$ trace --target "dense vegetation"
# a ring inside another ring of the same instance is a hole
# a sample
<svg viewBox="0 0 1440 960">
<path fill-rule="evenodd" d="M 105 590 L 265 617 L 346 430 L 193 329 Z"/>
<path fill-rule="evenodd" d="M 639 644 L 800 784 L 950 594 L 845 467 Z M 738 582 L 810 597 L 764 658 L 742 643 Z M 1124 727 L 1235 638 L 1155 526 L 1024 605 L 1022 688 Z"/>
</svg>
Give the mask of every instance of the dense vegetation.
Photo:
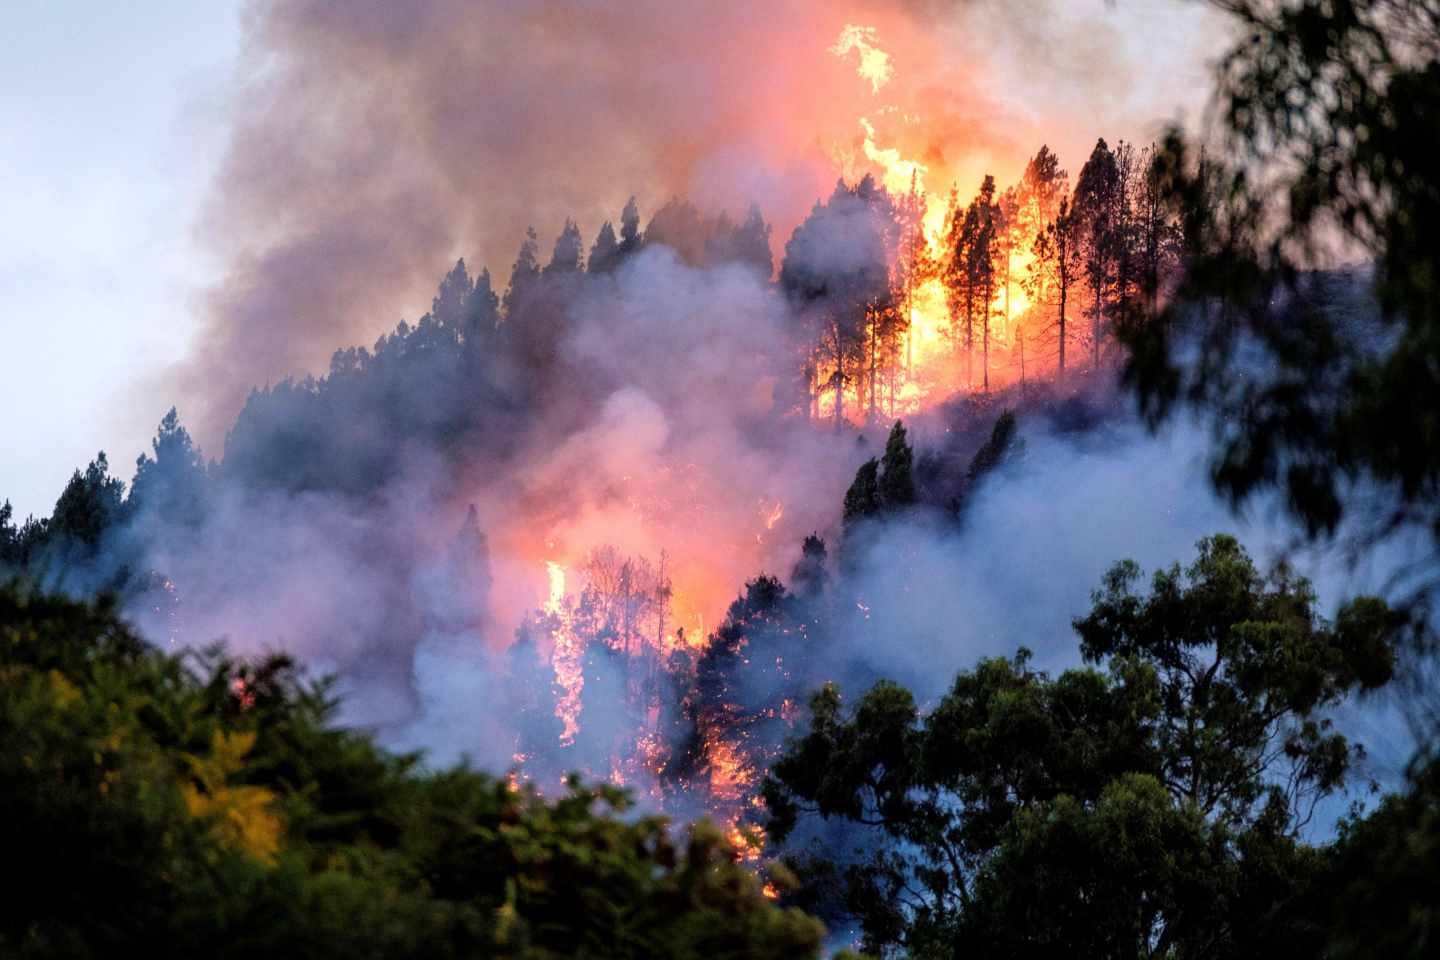
<svg viewBox="0 0 1440 960">
<path fill-rule="evenodd" d="M 8 864 L 22 877 L 0 908 L 0 954 L 23 957 L 148 955 L 331 957 L 792 957 L 816 955 L 823 929 L 797 910 L 776 907 L 716 830 L 701 823 L 679 837 L 660 819 L 635 815 L 621 791 L 573 783 L 554 798 L 466 768 L 427 771 L 413 757 L 387 754 L 363 734 L 335 727 L 325 685 L 305 683 L 289 660 L 235 663 L 216 651 L 195 658 L 167 655 L 142 642 L 106 607 L 38 596 L 10 587 L 0 590 L 0 823 Z"/>
<path fill-rule="evenodd" d="M 840 878 L 845 906 L 859 918 L 870 950 L 914 956 L 1254 956 L 1276 951 L 1318 956 L 1331 935 L 1323 905 L 1329 883 L 1365 880 L 1331 864 L 1335 851 L 1304 841 L 1318 803 L 1344 787 L 1362 750 L 1333 729 L 1324 712 L 1354 692 L 1379 688 L 1391 679 L 1397 630 L 1405 619 L 1372 598 L 1348 603 L 1333 625 L 1319 619 L 1309 585 L 1282 568 L 1263 578 L 1233 538 L 1204 539 L 1191 566 L 1158 571 L 1147 595 L 1134 592 L 1139 569 L 1125 562 L 1111 570 L 1090 614 L 1074 623 L 1087 666 L 1051 677 L 1032 668 L 1024 648 L 1012 659 L 990 659 L 959 675 L 948 693 L 923 713 L 907 689 L 882 681 L 847 709 L 833 685 L 812 699 L 810 728 L 773 766 L 765 791 L 773 837 L 784 839 L 806 814 L 837 818 L 881 832 L 887 839 L 873 855 L 843 866 L 813 856 L 796 862 L 802 872 Z"/>
<path fill-rule="evenodd" d="M 1294 516 L 1314 534 L 1334 533 L 1345 519 L 1363 548 L 1399 529 L 1416 529 L 1440 543 L 1440 365 L 1440 181 L 1434 162 L 1440 131 L 1433 119 L 1440 100 L 1440 5 L 1431 0 L 1224 0 L 1249 36 L 1223 59 L 1218 94 L 1220 150 L 1206 150 L 1176 130 L 1158 157 L 1165 202 L 1181 215 L 1187 261 L 1175 299 L 1155 318 L 1136 314 L 1121 327 L 1128 349 L 1126 376 L 1147 412 L 1157 420 L 1184 404 L 1213 415 L 1217 435 L 1213 470 L 1217 485 L 1238 500 L 1260 490 L 1279 489 Z M 1310 269 L 1337 250 L 1353 262 L 1364 300 L 1342 294 L 1333 276 Z M 1433 586 L 1433 554 L 1419 579 Z"/>
</svg>

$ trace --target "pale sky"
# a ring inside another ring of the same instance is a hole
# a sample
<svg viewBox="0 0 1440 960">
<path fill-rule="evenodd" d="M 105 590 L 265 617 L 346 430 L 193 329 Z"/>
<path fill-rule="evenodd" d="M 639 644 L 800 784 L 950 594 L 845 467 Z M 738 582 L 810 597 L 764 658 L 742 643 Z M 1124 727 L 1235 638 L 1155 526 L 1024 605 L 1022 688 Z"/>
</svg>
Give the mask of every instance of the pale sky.
<svg viewBox="0 0 1440 960">
<path fill-rule="evenodd" d="M 191 225 L 224 146 L 223 108 L 233 78 L 240 37 L 236 0 L 146 0 L 130 3 L 83 0 L 7 0 L 0 38 L 0 449 L 0 501 L 10 498 L 18 515 L 48 515 L 70 472 L 105 449 L 115 472 L 126 481 L 171 401 L 157 392 L 146 407 L 142 387 L 183 356 L 193 325 L 188 299 L 208 274 L 192 243 Z"/>
</svg>

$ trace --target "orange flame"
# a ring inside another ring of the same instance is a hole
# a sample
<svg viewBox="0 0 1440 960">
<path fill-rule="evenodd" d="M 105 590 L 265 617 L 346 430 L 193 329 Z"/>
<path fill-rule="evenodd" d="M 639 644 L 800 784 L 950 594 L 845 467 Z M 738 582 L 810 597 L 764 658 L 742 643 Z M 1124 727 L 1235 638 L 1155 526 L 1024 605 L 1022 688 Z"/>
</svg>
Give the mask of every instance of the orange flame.
<svg viewBox="0 0 1440 960">
<path fill-rule="evenodd" d="M 566 592 L 566 575 L 564 567 L 553 561 L 546 561 L 549 591 L 544 611 L 557 620 L 552 655 L 552 665 L 557 681 L 564 692 L 556 704 L 556 716 L 564 722 L 559 741 L 566 745 L 572 743 L 580 728 L 579 717 L 584 680 L 580 644 L 574 632 Z"/>
<path fill-rule="evenodd" d="M 962 354 L 962 321 L 953 316 L 941 278 L 932 275 L 924 278 L 905 291 L 904 362 L 894 383 L 885 386 L 882 398 L 866 399 L 862 377 L 847 377 L 854 385 L 840 387 L 852 419 L 862 418 L 868 408 L 883 409 L 891 416 L 917 413 L 938 397 L 981 388 L 985 380 L 975 369 L 976 357 L 984 352 L 981 332 L 973 333 L 969 356 Z M 883 143 L 876 122 L 883 115 L 898 115 L 897 106 L 887 105 L 857 120 L 863 134 L 859 149 L 892 198 L 906 197 L 913 191 L 926 205 L 918 244 L 933 264 L 946 260 L 946 202 L 928 190 L 925 178 L 933 171 L 926 163 L 905 155 L 899 147 Z M 1013 224 L 1008 226 L 1006 253 L 996 271 L 995 289 L 990 304 L 980 306 L 978 329 L 989 319 L 989 381 L 993 386 L 1011 379 L 1012 354 L 1022 352 L 1023 320 L 1032 306 L 1019 281 L 1034 258 Z M 877 93 L 896 76 L 892 57 L 879 46 L 876 29 L 847 23 L 830 52 L 843 58 L 858 52 L 857 75 L 871 83 L 872 93 Z M 833 388 L 817 391 L 814 413 L 821 419 L 833 417 L 836 401 Z M 831 364 L 819 363 L 814 383 L 831 383 L 836 372 Z M 907 114 L 902 119 L 914 123 L 919 119 Z"/>
<path fill-rule="evenodd" d="M 894 71 L 889 54 L 875 45 L 876 30 L 872 27 L 846 24 L 830 52 L 842 58 L 847 57 L 852 51 L 858 53 L 857 73 L 872 84 L 872 93 L 876 93 L 892 79 Z"/>
</svg>

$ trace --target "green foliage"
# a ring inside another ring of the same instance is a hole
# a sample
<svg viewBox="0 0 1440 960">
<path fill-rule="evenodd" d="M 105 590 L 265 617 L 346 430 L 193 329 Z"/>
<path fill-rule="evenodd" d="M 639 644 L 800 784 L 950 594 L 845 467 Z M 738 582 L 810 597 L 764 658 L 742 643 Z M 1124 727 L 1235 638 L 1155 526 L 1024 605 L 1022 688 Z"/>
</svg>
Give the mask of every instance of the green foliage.
<svg viewBox="0 0 1440 960">
<path fill-rule="evenodd" d="M 83 472 L 76 470 L 57 501 L 49 523 L 48 534 L 65 542 L 89 549 L 96 548 L 106 530 L 119 518 L 123 506 L 125 485 L 120 479 L 110 476 L 107 457 L 102 450 Z"/>
<path fill-rule="evenodd" d="M 210 822 L 219 843 L 228 848 L 240 850 L 267 863 L 273 862 L 284 826 L 273 810 L 277 799 L 273 792 L 263 787 L 231 784 L 231 779 L 242 773 L 247 755 L 254 746 L 256 735 L 253 730 L 228 734 L 218 728 L 213 734 L 210 753 L 205 756 L 182 754 L 192 779 L 180 786 L 187 810 L 194 818 Z"/>
<path fill-rule="evenodd" d="M 1316 614 L 1310 586 L 1282 568 L 1262 577 L 1233 538 L 1219 536 L 1201 541 L 1195 563 L 1157 572 L 1147 595 L 1133 592 L 1139 569 L 1125 562 L 1110 571 L 1089 615 L 1074 623 L 1089 666 L 1052 677 L 1033 669 L 1024 649 L 1012 660 L 992 659 L 958 675 L 948 694 L 924 714 L 905 689 L 883 681 L 846 710 L 837 689 L 829 686 L 813 699 L 811 728 L 774 766 L 764 788 L 773 837 L 784 840 L 806 813 L 872 826 L 888 840 L 872 858 L 844 869 L 846 896 L 872 950 L 922 956 L 1203 955 L 1239 953 L 1314 936 L 1310 920 L 1287 906 L 1322 870 L 1322 858 L 1298 839 L 1319 800 L 1346 784 L 1357 748 L 1333 730 L 1323 711 L 1350 694 L 1386 683 L 1393 668 L 1393 640 L 1403 620 L 1374 599 L 1355 601 L 1330 625 Z"/>
<path fill-rule="evenodd" d="M 878 478 L 879 462 L 872 457 L 858 468 L 856 475 L 846 493 L 843 504 L 843 520 L 847 525 L 862 518 L 872 516 L 878 513 L 881 505 Z"/>
<path fill-rule="evenodd" d="M 844 499 L 842 518 L 847 527 L 862 519 L 892 513 L 913 505 L 918 501 L 913 471 L 914 456 L 903 423 L 897 419 L 888 436 L 885 451 L 879 460 L 872 458 L 859 467 Z"/>
<path fill-rule="evenodd" d="M 161 421 L 155 438 L 152 442 L 153 458 L 144 454 L 137 458 L 135 475 L 126 505 L 132 514 L 142 513 L 172 524 L 197 525 L 203 517 L 206 474 L 199 449 L 195 447 L 188 432 L 180 423 L 176 408 L 172 407 Z"/>
<path fill-rule="evenodd" d="M 878 494 L 883 503 L 896 507 L 913 504 L 917 498 L 913 475 L 913 452 L 907 440 L 906 431 L 902 422 L 897 420 L 892 427 L 881 462 L 881 471 L 878 487 Z"/>
<path fill-rule="evenodd" d="M 1256 805 L 1274 801 L 1275 781 L 1260 775 L 1282 760 L 1289 768 L 1284 799 L 1293 816 L 1306 818 L 1315 801 L 1341 786 L 1353 760 L 1349 746 L 1315 712 L 1337 703 L 1351 691 L 1375 689 L 1389 681 L 1394 668 L 1394 642 L 1406 620 L 1371 597 L 1347 603 L 1333 627 L 1317 615 L 1312 587 L 1282 566 L 1263 578 L 1234 538 L 1218 536 L 1200 542 L 1198 558 L 1182 573 L 1178 565 L 1155 573 L 1148 596 L 1137 596 L 1132 589 L 1140 570 L 1130 561 L 1111 569 L 1089 615 L 1074 622 L 1086 660 L 1147 669 L 1165 709 L 1153 722 L 1164 782 L 1205 815 L 1231 823 L 1246 823 L 1256 815 Z"/>
<path fill-rule="evenodd" d="M 555 799 L 464 768 L 421 773 L 414 757 L 387 755 L 362 734 L 335 728 L 326 684 L 304 684 L 284 657 L 240 665 L 214 651 L 186 661 L 146 647 L 107 609 L 9 589 L 0 589 L 0 805 L 0 840 L 16 885 L 0 906 L 0 954 L 17 957 L 156 955 L 328 957 L 788 957 L 816 955 L 824 931 L 814 919 L 772 903 L 717 830 L 702 822 L 681 837 L 661 818 L 636 816 L 624 792 L 572 782 Z"/>
<path fill-rule="evenodd" d="M 1017 421 L 1013 411 L 1007 410 L 1000 414 L 992 428 L 991 435 L 975 454 L 968 468 L 966 479 L 967 488 L 972 487 L 982 478 L 996 469 L 1020 445 L 1017 436 Z"/>
<path fill-rule="evenodd" d="M 127 498 L 124 481 L 109 474 L 108 458 L 102 451 L 84 470 L 73 473 L 57 501 L 51 517 L 41 520 L 30 518 L 17 528 L 12 522 L 13 511 L 8 501 L 0 505 L 0 578 L 9 575 L 92 594 L 105 590 L 125 590 L 136 586 L 133 567 L 141 558 L 141 545 L 163 528 L 196 526 L 204 519 L 209 474 L 173 406 L 161 421 L 152 444 L 153 457 L 143 454 L 136 460 L 136 472 Z"/>
<path fill-rule="evenodd" d="M 1370 817 L 1348 824 L 1335 851 L 1332 873 L 1335 936 L 1331 955 L 1338 958 L 1396 958 L 1414 960 L 1434 955 L 1440 946 L 1440 761 L 1432 756 L 1418 760 L 1406 791 L 1386 799 Z"/>
<path fill-rule="evenodd" d="M 7 498 L 0 506 L 0 577 L 7 571 L 19 571 L 25 568 L 33 555 L 44 543 L 48 526 L 48 520 L 37 520 L 33 516 L 17 526 L 13 521 L 13 507 Z"/>
<path fill-rule="evenodd" d="M 1125 375 L 1150 417 L 1160 419 L 1182 402 L 1215 413 L 1215 484 L 1237 500 L 1267 488 L 1283 492 L 1290 512 L 1315 535 L 1333 532 L 1352 506 L 1374 536 L 1407 523 L 1440 537 L 1440 365 L 1440 168 L 1435 163 L 1440 137 L 1440 5 L 1433 0 L 1223 0 L 1241 38 L 1219 63 L 1219 150 L 1205 150 L 1174 131 L 1153 166 L 1166 202 L 1182 214 L 1188 253 L 1184 278 L 1169 310 L 1122 331 L 1130 352 Z M 1311 269 L 1335 249 L 1374 268 L 1351 274 L 1317 274 Z"/>
</svg>

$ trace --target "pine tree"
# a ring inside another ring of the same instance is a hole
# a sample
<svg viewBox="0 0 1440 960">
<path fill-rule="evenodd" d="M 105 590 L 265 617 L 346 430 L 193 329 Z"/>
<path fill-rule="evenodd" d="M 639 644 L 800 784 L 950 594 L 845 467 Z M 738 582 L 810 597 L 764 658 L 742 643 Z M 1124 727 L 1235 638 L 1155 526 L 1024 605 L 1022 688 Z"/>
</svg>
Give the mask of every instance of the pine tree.
<svg viewBox="0 0 1440 960">
<path fill-rule="evenodd" d="M 580 696 L 579 730 L 575 739 L 575 747 L 582 761 L 588 763 L 592 774 L 601 777 L 610 777 L 613 765 L 621 759 L 627 734 L 637 728 L 638 720 L 633 701 L 628 694 L 629 664 L 616 629 L 608 627 L 584 637 L 581 665 L 583 680 Z"/>
<path fill-rule="evenodd" d="M 801 556 L 791 573 L 791 588 L 798 598 L 811 602 L 824 594 L 830 578 L 826 568 L 827 552 L 825 542 L 815 532 L 805 538 L 802 544 Z"/>
<path fill-rule="evenodd" d="M 1019 219 L 1022 231 L 1022 243 L 1029 244 L 1057 217 L 1060 201 L 1068 195 L 1068 173 L 1059 167 L 1058 157 L 1043 144 L 1027 164 L 1018 192 Z"/>
<path fill-rule="evenodd" d="M 172 407 L 161 421 L 152 444 L 153 458 L 144 454 L 137 458 L 136 469 L 126 506 L 130 514 L 171 524 L 196 525 L 203 519 L 206 473 L 200 451 L 194 445 L 188 432 L 180 423 L 176 408 Z"/>
<path fill-rule="evenodd" d="M 1014 242 L 1018 249 L 1029 251 L 1034 255 L 1023 283 L 1031 305 L 1032 316 L 1036 316 L 1052 303 L 1052 272 L 1038 259 L 1037 248 L 1049 228 L 1059 218 L 1060 204 L 1069 194 L 1067 172 L 1060 168 L 1058 157 L 1043 144 L 1027 164 L 1017 192 L 1017 235 Z M 1024 352 L 1025 344 L 1022 332 L 1017 338 L 1020 347 L 1023 379 Z M 1035 324 L 1027 319 L 1026 326 L 1034 330 Z"/>
<path fill-rule="evenodd" d="M 1003 295 L 1003 316 L 1007 333 L 1011 327 L 1011 299 L 1013 259 L 1017 241 L 1021 235 L 1019 219 L 1019 188 L 1011 186 L 1003 192 L 995 209 L 995 241 L 997 270 Z"/>
<path fill-rule="evenodd" d="M 779 281 L 805 326 L 811 349 L 806 357 L 808 378 L 817 408 L 819 392 L 833 389 L 835 426 L 843 423 L 846 385 L 856 384 L 856 397 L 863 402 L 868 378 L 865 365 L 878 341 L 876 323 L 881 311 L 890 309 L 890 288 L 888 240 L 894 228 L 894 211 L 884 190 L 867 176 L 852 188 L 841 179 L 826 204 L 816 203 L 808 217 L 798 226 L 786 245 Z M 836 250 L 846 251 L 837 258 Z"/>
<path fill-rule="evenodd" d="M 488 611 L 490 590 L 493 582 L 488 539 L 480 526 L 477 508 L 472 503 L 460 528 L 450 546 L 446 559 L 447 586 L 451 594 L 446 627 L 453 631 L 480 629 Z"/>
<path fill-rule="evenodd" d="M 905 335 L 905 368 L 907 372 L 913 367 L 913 345 L 910 326 L 916 289 L 935 273 L 936 267 L 929 251 L 929 245 L 924 232 L 924 221 L 928 206 L 926 196 L 919 186 L 918 172 L 912 172 L 909 191 L 897 210 L 900 234 L 900 255 L 896 258 L 898 297 L 901 308 L 901 321 L 897 329 Z"/>
<path fill-rule="evenodd" d="M 770 247 L 772 227 L 764 220 L 758 205 L 752 203 L 742 224 L 737 229 L 734 236 L 732 256 L 735 261 L 753 266 L 764 279 L 768 280 L 774 273 L 773 254 Z"/>
<path fill-rule="evenodd" d="M 527 617 L 516 630 L 515 640 L 507 653 L 509 672 L 508 692 L 517 738 L 514 752 L 516 761 L 525 763 L 528 769 L 550 773 L 554 755 L 558 748 L 564 724 L 556 714 L 557 697 L 554 669 L 540 648 L 539 638 L 554 627 L 543 617 Z"/>
<path fill-rule="evenodd" d="M 1061 198 L 1057 215 L 1036 238 L 1032 248 L 1034 254 L 1029 281 L 1031 296 L 1039 303 L 1046 291 L 1055 290 L 1057 309 L 1055 322 L 1058 354 L 1057 366 L 1059 376 L 1063 379 L 1066 368 L 1067 325 L 1068 321 L 1067 310 L 1071 291 L 1080 278 L 1083 265 L 1083 248 L 1080 224 L 1070 209 L 1068 199 Z"/>
<path fill-rule="evenodd" d="M 19 529 L 12 523 L 13 507 L 8 498 L 0 506 L 0 571 L 9 566 L 19 564 Z"/>
<path fill-rule="evenodd" d="M 1106 297 L 1113 287 L 1116 275 L 1116 247 L 1119 221 L 1118 210 L 1119 171 L 1115 155 L 1102 137 L 1097 143 L 1078 177 L 1072 202 L 1072 209 L 1080 224 L 1086 277 L 1092 293 L 1091 326 L 1092 368 L 1098 368 Z"/>
<path fill-rule="evenodd" d="M 1133 300 L 1139 291 L 1140 251 L 1140 226 L 1134 214 L 1139 175 L 1134 147 L 1122 140 L 1115 149 L 1116 180 L 1112 206 L 1112 226 L 1110 238 L 1110 253 L 1113 273 L 1110 312 L 1113 322 L 1118 324 L 1131 315 L 1134 307 Z"/>
<path fill-rule="evenodd" d="M 684 263 L 694 266 L 701 266 L 706 263 L 708 235 L 711 231 L 697 208 L 687 201 L 672 197 L 654 213 L 645 230 L 643 241 L 646 246 L 661 245 L 671 248 Z"/>
<path fill-rule="evenodd" d="M 475 281 L 465 302 L 461 324 L 461 339 L 468 352 L 473 352 L 482 344 L 489 341 L 497 329 L 499 321 L 499 300 L 492 286 L 491 276 L 488 269 L 483 269 Z"/>
<path fill-rule="evenodd" d="M 1000 414 L 992 428 L 991 435 L 975 454 L 968 468 L 966 478 L 966 489 L 968 493 L 980 479 L 997 468 L 1020 445 L 1016 436 L 1017 428 L 1017 421 L 1013 411 L 1005 410 Z"/>
<path fill-rule="evenodd" d="M 103 536 L 122 518 L 125 485 L 122 481 L 109 475 L 107 456 L 102 450 L 83 472 L 76 470 L 58 499 L 48 525 L 48 532 L 51 537 L 92 548 L 97 547 Z"/>
<path fill-rule="evenodd" d="M 538 262 L 538 238 L 533 227 L 529 227 L 514 264 L 503 303 L 506 318 L 509 319 L 517 315 L 519 308 L 541 274 Z"/>
<path fill-rule="evenodd" d="M 880 510 L 880 499 L 878 481 L 879 461 L 872 457 L 858 468 L 856 475 L 844 498 L 842 520 L 847 526 L 861 519 L 875 515 Z"/>
<path fill-rule="evenodd" d="M 435 322 L 449 335 L 458 337 L 465 312 L 465 307 L 474 287 L 462 257 L 441 281 L 438 291 L 432 302 L 431 314 Z"/>
<path fill-rule="evenodd" d="M 640 232 L 640 219 L 636 199 L 633 195 L 627 202 L 622 212 L 619 251 L 619 257 L 623 259 L 637 253 L 642 245 L 642 240 Z"/>
<path fill-rule="evenodd" d="M 944 221 L 944 248 L 941 262 L 937 271 L 944 289 L 949 313 L 948 332 L 953 349 L 959 345 L 965 327 L 961 319 L 966 313 L 968 292 L 968 276 L 965 268 L 970 231 L 966 223 L 966 210 L 959 205 L 957 188 L 952 185 L 948 198 L 946 215 Z"/>
<path fill-rule="evenodd" d="M 982 386 L 988 392 L 990 323 L 994 299 L 997 247 L 997 209 L 995 201 L 995 183 L 992 176 L 986 174 L 978 195 L 973 203 L 975 225 L 967 265 L 971 288 L 974 292 L 975 309 L 979 311 L 982 331 Z"/>
<path fill-rule="evenodd" d="M 551 259 L 544 271 L 545 276 L 550 277 L 573 274 L 580 271 L 583 253 L 583 244 L 578 227 L 573 221 L 567 218 L 561 232 L 555 241 Z"/>
<path fill-rule="evenodd" d="M 880 462 L 880 473 L 877 485 L 877 499 L 880 505 L 888 510 L 907 506 L 916 502 L 917 496 L 913 476 L 913 451 L 907 440 L 907 434 L 902 422 L 897 420 L 894 424 L 888 437 L 885 451 Z"/>
<path fill-rule="evenodd" d="M 1165 183 L 1168 173 L 1157 147 L 1153 143 L 1142 154 L 1138 164 L 1139 168 L 1135 181 L 1135 198 L 1132 203 L 1137 231 L 1137 278 L 1141 294 L 1146 300 L 1150 315 L 1155 315 L 1159 308 L 1159 296 L 1163 281 L 1174 261 L 1180 244 L 1180 231 L 1166 206 Z"/>
<path fill-rule="evenodd" d="M 994 298 L 997 218 L 994 178 L 987 174 L 976 197 L 961 214 L 952 189 L 951 212 L 947 219 L 947 261 L 942 274 L 952 311 L 952 330 L 956 313 L 963 314 L 963 326 L 954 334 L 958 340 L 962 331 L 966 358 L 966 382 L 973 382 L 972 365 L 977 319 L 981 328 L 983 357 L 982 382 L 988 390 L 988 365 L 990 318 Z"/>
<path fill-rule="evenodd" d="M 619 256 L 619 246 L 611 222 L 607 220 L 602 225 L 590 250 L 587 265 L 588 272 L 592 274 L 607 272 L 617 264 Z"/>
</svg>

